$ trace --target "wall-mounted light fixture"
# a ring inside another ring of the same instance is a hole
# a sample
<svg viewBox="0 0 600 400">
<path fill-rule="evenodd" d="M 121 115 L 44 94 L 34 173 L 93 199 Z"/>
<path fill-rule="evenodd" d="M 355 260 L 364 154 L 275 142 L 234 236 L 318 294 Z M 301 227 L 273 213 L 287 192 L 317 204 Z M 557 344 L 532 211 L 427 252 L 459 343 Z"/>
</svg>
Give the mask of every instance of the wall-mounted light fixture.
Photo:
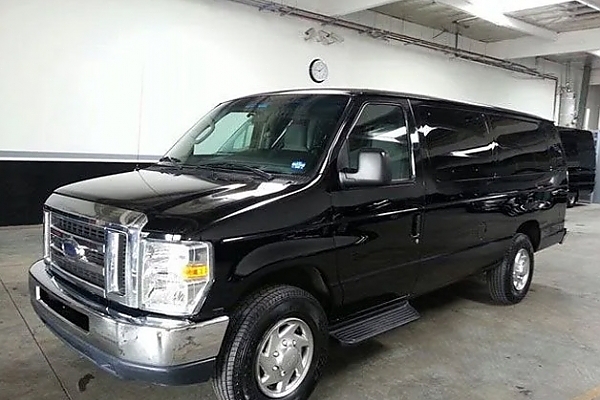
<svg viewBox="0 0 600 400">
<path fill-rule="evenodd" d="M 313 40 L 320 43 L 324 45 L 330 45 L 336 43 L 342 43 L 344 40 L 344 38 L 334 32 L 322 30 L 318 30 L 312 27 L 304 32 L 304 38 L 306 41 Z"/>
</svg>

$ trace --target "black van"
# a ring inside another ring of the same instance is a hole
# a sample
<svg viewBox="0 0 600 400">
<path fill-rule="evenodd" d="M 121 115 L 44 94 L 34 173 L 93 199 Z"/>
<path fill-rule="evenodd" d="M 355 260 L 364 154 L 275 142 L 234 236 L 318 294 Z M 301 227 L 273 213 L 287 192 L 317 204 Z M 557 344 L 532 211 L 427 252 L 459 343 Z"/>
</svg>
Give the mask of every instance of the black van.
<svg viewBox="0 0 600 400">
<path fill-rule="evenodd" d="M 44 257 L 30 268 L 30 292 L 34 310 L 54 333 L 102 368 L 121 377 L 165 384 L 189 384 L 212 379 L 218 397 L 225 400 L 260 399 L 307 399 L 325 367 L 329 337 L 350 346 L 419 318 L 419 313 L 408 303 L 412 298 L 476 274 L 486 275 L 491 298 L 501 304 L 518 304 L 528 292 L 534 271 L 534 253 L 564 240 L 568 174 L 559 135 L 552 122 L 521 113 L 430 98 L 376 91 L 346 90 L 299 90 L 250 96 L 220 104 L 186 133 L 160 162 L 146 169 L 81 182 L 58 188 L 44 204 Z"/>
<path fill-rule="evenodd" d="M 564 148 L 568 166 L 569 188 L 568 207 L 573 207 L 581 197 L 589 197 L 594 189 L 596 165 L 596 148 L 592 132 L 570 128 L 558 127 L 562 143 Z"/>
</svg>

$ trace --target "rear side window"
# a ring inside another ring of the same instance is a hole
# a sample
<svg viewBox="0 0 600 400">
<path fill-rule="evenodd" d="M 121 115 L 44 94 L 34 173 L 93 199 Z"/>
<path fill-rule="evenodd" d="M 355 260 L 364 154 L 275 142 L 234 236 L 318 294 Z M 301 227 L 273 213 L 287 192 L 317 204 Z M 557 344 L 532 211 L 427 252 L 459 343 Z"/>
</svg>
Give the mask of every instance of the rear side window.
<svg viewBox="0 0 600 400">
<path fill-rule="evenodd" d="M 567 161 L 566 159 L 565 150 L 562 144 L 559 133 L 553 123 L 547 122 L 542 122 L 541 126 L 541 130 L 545 132 L 548 141 L 550 161 L 551 168 L 557 168 L 564 167 Z"/>
<path fill-rule="evenodd" d="M 493 156 L 493 144 L 488 132 L 483 114 L 476 112 L 451 108 L 444 108 L 425 105 L 417 105 L 415 110 L 420 126 L 419 130 L 423 133 L 433 173 L 438 181 L 465 180 L 487 178 L 493 176 L 492 170 Z"/>
<path fill-rule="evenodd" d="M 491 133 L 496 143 L 497 173 L 500 176 L 508 176 L 544 172 L 550 170 L 550 157 L 549 146 L 546 133 L 541 127 L 541 123 L 538 121 L 491 115 L 489 118 Z"/>
<path fill-rule="evenodd" d="M 594 169 L 596 157 L 595 150 L 595 145 L 592 133 L 588 131 L 576 130 L 561 130 L 560 137 L 566 152 L 567 160 L 573 165 L 577 164 L 583 168 Z"/>
<path fill-rule="evenodd" d="M 577 159 L 579 153 L 577 137 L 576 131 L 561 131 L 561 139 L 567 156 L 569 160 L 573 159 Z"/>
<path fill-rule="evenodd" d="M 582 135 L 584 139 L 579 142 L 578 147 L 581 154 L 581 168 L 596 169 L 596 147 L 592 133 L 588 131 L 584 131 Z"/>
<path fill-rule="evenodd" d="M 387 104 L 368 104 L 363 109 L 348 139 L 348 163 L 350 168 L 354 170 L 358 169 L 358 154 L 363 149 L 380 149 L 386 152 L 391 161 L 392 175 L 392 180 L 407 180 L 411 178 L 410 150 L 406 120 L 404 111 L 400 106 Z"/>
</svg>

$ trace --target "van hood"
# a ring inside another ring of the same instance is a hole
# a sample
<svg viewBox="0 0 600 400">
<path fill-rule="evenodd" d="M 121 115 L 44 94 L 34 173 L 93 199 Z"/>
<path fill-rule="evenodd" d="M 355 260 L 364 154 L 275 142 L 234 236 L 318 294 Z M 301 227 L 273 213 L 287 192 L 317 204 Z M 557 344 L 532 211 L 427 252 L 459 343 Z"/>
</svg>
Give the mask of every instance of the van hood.
<svg viewBox="0 0 600 400">
<path fill-rule="evenodd" d="M 155 220 L 175 219 L 181 221 L 193 221 L 194 228 L 198 228 L 257 203 L 262 200 L 274 197 L 293 189 L 299 183 L 281 179 L 266 181 L 235 173 L 214 173 L 207 171 L 192 174 L 167 172 L 162 170 L 146 169 L 86 180 L 67 185 L 55 190 L 58 194 L 145 213 L 149 218 L 151 223 Z M 172 226 L 165 226 L 165 230 L 173 230 Z"/>
</svg>

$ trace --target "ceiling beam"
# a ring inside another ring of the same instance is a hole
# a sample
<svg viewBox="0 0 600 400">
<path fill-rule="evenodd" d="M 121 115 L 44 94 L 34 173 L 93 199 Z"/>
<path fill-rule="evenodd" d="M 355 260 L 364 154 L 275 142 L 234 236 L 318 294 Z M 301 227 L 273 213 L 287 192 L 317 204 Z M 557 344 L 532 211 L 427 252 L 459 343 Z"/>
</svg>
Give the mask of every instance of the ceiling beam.
<svg viewBox="0 0 600 400">
<path fill-rule="evenodd" d="M 329 10 L 328 14 L 334 16 L 340 16 L 349 14 L 385 5 L 392 3 L 397 2 L 397 0 L 347 0 L 343 1 L 329 1 Z"/>
<path fill-rule="evenodd" d="M 576 0 L 580 3 L 585 5 L 598 11 L 600 11 L 600 0 Z"/>
<path fill-rule="evenodd" d="M 304 10 L 321 14 L 325 14 L 325 11 L 329 5 L 324 2 L 319 0 L 281 0 L 276 3 Z"/>
<path fill-rule="evenodd" d="M 498 58 L 511 59 L 569 53 L 580 52 L 591 52 L 600 49 L 600 44 L 597 39 L 600 37 L 600 28 L 559 33 L 556 40 L 552 42 L 533 37 L 526 37 L 487 44 L 487 53 Z"/>
<path fill-rule="evenodd" d="M 332 1 L 312 0 L 279 0 L 282 4 L 293 7 L 330 16 L 341 16 L 377 7 L 396 2 L 398 0 L 343 0 Z"/>
<path fill-rule="evenodd" d="M 447 5 L 495 24 L 501 26 L 528 34 L 534 36 L 548 40 L 556 40 L 557 36 L 557 32 L 536 26 L 506 15 L 499 11 L 484 5 L 471 3 L 465 0 L 434 0 L 438 3 Z"/>
</svg>

